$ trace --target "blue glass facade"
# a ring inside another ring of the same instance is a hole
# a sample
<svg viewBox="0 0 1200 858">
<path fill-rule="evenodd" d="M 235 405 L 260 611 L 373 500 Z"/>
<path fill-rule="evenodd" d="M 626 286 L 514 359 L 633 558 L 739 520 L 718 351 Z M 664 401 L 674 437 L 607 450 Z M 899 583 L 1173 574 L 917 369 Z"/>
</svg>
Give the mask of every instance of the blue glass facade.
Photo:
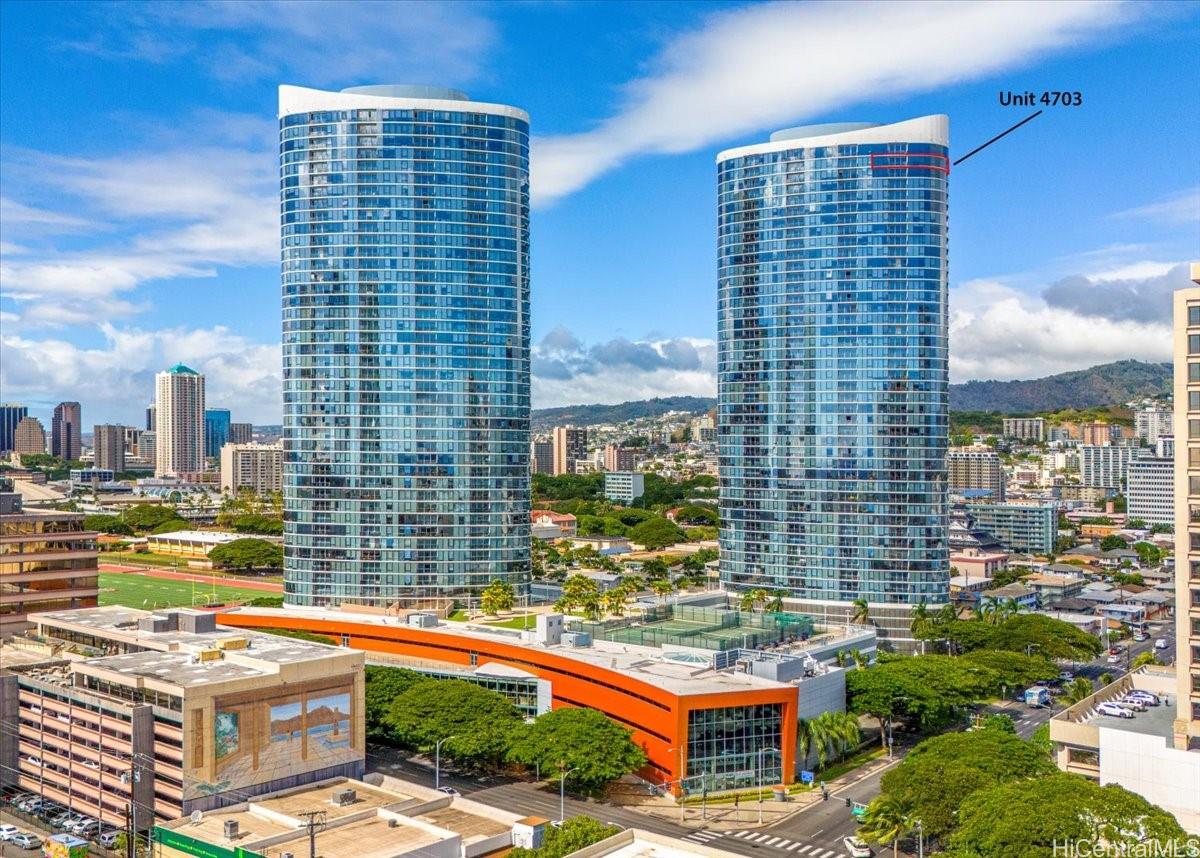
<svg viewBox="0 0 1200 858">
<path fill-rule="evenodd" d="M 846 125 L 781 132 L 769 143 L 726 152 L 718 160 L 720 565 L 722 578 L 731 588 L 778 587 L 798 599 L 845 603 L 862 597 L 875 604 L 947 601 L 948 537 L 945 458 L 947 438 L 947 154 L 945 117 L 928 117 L 892 126 Z"/>
<path fill-rule="evenodd" d="M 337 94 L 283 86 L 280 109 L 284 395 L 285 600 L 296 605 L 427 603 L 477 592 L 496 577 L 526 589 L 530 562 L 529 437 L 528 117 L 516 108 L 471 102 L 458 92 L 400 87 L 362 87 Z"/>
<path fill-rule="evenodd" d="M 221 449 L 229 440 L 231 413 L 228 409 L 205 409 L 205 439 L 204 444 L 206 457 L 219 457 Z"/>
</svg>

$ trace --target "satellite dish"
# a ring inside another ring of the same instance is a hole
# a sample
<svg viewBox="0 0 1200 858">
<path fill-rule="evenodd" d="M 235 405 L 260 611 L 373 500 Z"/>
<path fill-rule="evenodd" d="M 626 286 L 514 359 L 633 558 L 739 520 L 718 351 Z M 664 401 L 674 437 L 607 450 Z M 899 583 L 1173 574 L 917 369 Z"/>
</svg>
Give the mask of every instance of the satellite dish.
<svg viewBox="0 0 1200 858">
<path fill-rule="evenodd" d="M 203 813 L 199 810 L 194 810 L 190 816 L 190 821 L 194 824 L 200 824 L 203 818 Z"/>
</svg>

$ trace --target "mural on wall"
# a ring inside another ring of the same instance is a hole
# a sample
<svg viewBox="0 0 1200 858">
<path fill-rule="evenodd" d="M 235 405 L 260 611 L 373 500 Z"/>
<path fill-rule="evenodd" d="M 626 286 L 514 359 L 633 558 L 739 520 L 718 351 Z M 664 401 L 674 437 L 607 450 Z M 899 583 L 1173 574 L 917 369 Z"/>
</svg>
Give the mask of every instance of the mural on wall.
<svg viewBox="0 0 1200 858">
<path fill-rule="evenodd" d="M 235 711 L 219 711 L 216 715 L 214 727 L 214 735 L 215 755 L 217 760 L 221 760 L 238 751 L 239 743 L 239 713 Z"/>
<path fill-rule="evenodd" d="M 185 796 L 199 795 L 218 785 L 221 791 L 267 782 L 297 774 L 351 762 L 362 756 L 352 745 L 352 685 L 310 691 L 294 687 L 276 696 L 258 700 L 243 700 L 247 695 L 234 695 L 216 699 L 210 756 L 204 763 L 203 777 L 199 771 L 185 787 Z"/>
</svg>

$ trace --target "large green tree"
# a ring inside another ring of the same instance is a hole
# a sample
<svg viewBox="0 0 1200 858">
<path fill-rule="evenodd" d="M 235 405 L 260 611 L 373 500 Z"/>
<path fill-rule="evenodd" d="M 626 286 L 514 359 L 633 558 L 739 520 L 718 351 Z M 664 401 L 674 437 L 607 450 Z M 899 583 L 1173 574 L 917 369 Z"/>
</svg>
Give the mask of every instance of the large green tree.
<svg viewBox="0 0 1200 858">
<path fill-rule="evenodd" d="M 650 550 L 660 549 L 685 540 L 686 536 L 682 529 L 672 522 L 664 518 L 656 517 L 641 522 L 630 529 L 628 536 L 631 541 L 644 546 Z"/>
<path fill-rule="evenodd" d="M 438 740 L 448 739 L 442 746 L 441 755 L 470 768 L 483 769 L 499 767 L 523 722 L 519 712 L 504 695 L 461 680 L 440 680 L 428 679 L 413 684 L 396 696 L 383 719 L 383 725 L 397 744 L 425 752 L 433 751 Z"/>
<path fill-rule="evenodd" d="M 550 826 L 546 828 L 542 844 L 538 849 L 513 848 L 509 853 L 510 858 L 561 858 L 621 832 L 620 826 L 604 824 L 591 817 L 577 816 L 564 821 L 561 826 Z"/>
<path fill-rule="evenodd" d="M 281 519 L 256 513 L 237 516 L 231 523 L 232 529 L 240 533 L 249 533 L 278 536 L 283 534 L 283 523 Z"/>
<path fill-rule="evenodd" d="M 83 526 L 85 530 L 117 535 L 130 535 L 134 533 L 133 529 L 118 516 L 103 514 L 86 515 L 83 520 Z"/>
<path fill-rule="evenodd" d="M 1045 615 L 1033 613 L 1017 613 L 993 625 L 979 620 L 957 620 L 944 625 L 943 633 L 960 652 L 984 649 L 1029 653 L 1052 659 L 1090 660 L 1101 652 L 1102 644 L 1096 636 L 1087 633 L 1066 622 Z"/>
<path fill-rule="evenodd" d="M 1183 843 L 1186 835 L 1173 816 L 1137 795 L 1114 784 L 1102 786 L 1075 774 L 1058 773 L 1034 779 L 1011 781 L 975 792 L 961 804 L 957 830 L 947 839 L 948 855 L 964 858 L 1003 856 L 1010 858 L 1053 858 L 1064 842 L 1106 843 L 1110 854 L 1151 842 L 1164 848 L 1169 842 Z"/>
<path fill-rule="evenodd" d="M 370 665 L 365 665 L 365 717 L 367 738 L 395 744 L 397 740 L 391 729 L 386 717 L 394 700 L 418 682 L 428 681 L 429 677 L 417 672 L 400 668 Z"/>
<path fill-rule="evenodd" d="M 974 650 L 961 656 L 969 663 L 981 666 L 994 671 L 999 678 L 1000 685 L 992 690 L 998 692 L 1032 684 L 1040 680 L 1048 680 L 1057 677 L 1059 669 L 1052 661 L 1039 655 L 1028 655 L 1024 653 L 1005 650 Z"/>
<path fill-rule="evenodd" d="M 283 564 L 283 549 L 279 545 L 265 540 L 247 537 L 234 540 L 216 547 L 209 553 L 208 558 L 215 565 L 223 568 L 240 569 L 265 568 L 277 568 Z"/>
<path fill-rule="evenodd" d="M 645 753 L 632 740 L 630 731 L 594 709 L 569 707 L 553 710 L 542 715 L 519 733 L 509 752 L 509 759 L 539 770 L 544 776 L 551 772 L 575 770 L 569 777 L 568 786 L 582 792 L 598 794 L 612 781 L 643 766 L 646 761 Z"/>
<path fill-rule="evenodd" d="M 875 666 L 867 669 L 850 671 L 846 676 L 848 706 L 851 711 L 876 718 L 884 729 L 881 738 L 886 743 L 887 728 L 895 719 L 914 718 L 924 727 L 936 726 L 949 720 L 960 709 L 988 695 L 999 683 L 999 676 L 994 670 L 943 654 L 905 657 L 882 657 Z"/>
<path fill-rule="evenodd" d="M 163 524 L 176 520 L 180 517 L 173 507 L 163 505 L 143 504 L 137 504 L 125 511 L 122 516 L 123 521 L 136 530 L 149 531 Z"/>
<path fill-rule="evenodd" d="M 886 773 L 881 782 L 882 792 L 913 808 L 915 815 L 921 819 L 927 836 L 941 839 L 954 828 L 959 807 L 966 798 L 978 790 L 1016 779 L 1049 774 L 1056 770 L 1053 764 L 1040 750 L 1003 729 L 987 728 L 964 733 L 948 733 L 920 742 L 897 766 Z"/>
</svg>

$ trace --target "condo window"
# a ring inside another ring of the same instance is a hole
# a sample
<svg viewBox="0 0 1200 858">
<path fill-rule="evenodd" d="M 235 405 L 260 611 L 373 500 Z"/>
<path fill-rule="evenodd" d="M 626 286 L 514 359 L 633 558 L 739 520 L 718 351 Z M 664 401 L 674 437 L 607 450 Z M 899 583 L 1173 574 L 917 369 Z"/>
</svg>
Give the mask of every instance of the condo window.
<svg viewBox="0 0 1200 858">
<path fill-rule="evenodd" d="M 1200 420 L 1196 419 L 1188 419 L 1188 438 L 1193 439 L 1200 438 Z"/>
<path fill-rule="evenodd" d="M 1200 363 L 1188 363 L 1188 382 L 1195 382 L 1200 381 Z"/>
<path fill-rule="evenodd" d="M 1188 334 L 1188 355 L 1195 355 L 1200 354 L 1200 334 Z"/>
<path fill-rule="evenodd" d="M 1188 411 L 1200 411 L 1200 391 L 1188 391 Z"/>
<path fill-rule="evenodd" d="M 1187 307 L 1188 317 L 1188 326 L 1200 326 L 1200 305 L 1191 305 Z"/>
</svg>

